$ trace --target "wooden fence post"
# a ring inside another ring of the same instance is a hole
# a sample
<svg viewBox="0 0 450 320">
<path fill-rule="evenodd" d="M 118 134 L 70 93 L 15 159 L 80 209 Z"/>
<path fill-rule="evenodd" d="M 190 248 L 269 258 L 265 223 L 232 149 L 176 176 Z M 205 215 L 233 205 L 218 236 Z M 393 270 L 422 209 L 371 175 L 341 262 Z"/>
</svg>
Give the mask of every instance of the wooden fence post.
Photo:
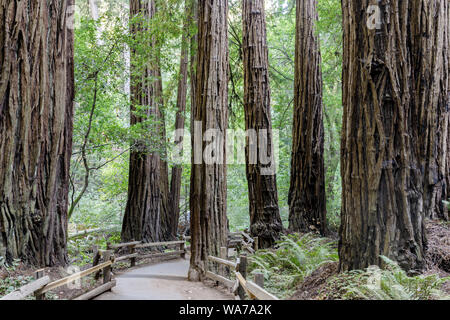
<svg viewBox="0 0 450 320">
<path fill-rule="evenodd" d="M 256 237 L 254 237 L 254 249 L 256 252 L 259 248 L 259 239 L 256 235 Z"/>
<path fill-rule="evenodd" d="M 136 257 L 131 257 L 130 260 L 130 266 L 133 267 L 136 265 Z M 134 245 L 129 248 L 129 252 L 130 254 L 134 254 L 136 251 L 135 247 Z M 131 242 L 133 242 L 136 240 L 132 239 Z"/>
<path fill-rule="evenodd" d="M 259 287 L 264 288 L 264 275 L 261 273 L 255 273 L 254 277 L 254 281 Z"/>
<path fill-rule="evenodd" d="M 106 267 L 105 267 L 103 271 L 103 283 L 105 284 L 111 281 L 111 265 Z M 107 250 L 108 251 L 105 251 L 103 255 L 104 261 L 105 262 L 109 261 L 111 257 L 111 251 Z"/>
<path fill-rule="evenodd" d="M 38 279 L 42 278 L 44 275 L 44 269 L 38 269 L 35 274 L 35 278 Z M 35 296 L 36 300 L 44 300 L 46 299 L 46 295 L 45 293 L 41 294 L 36 293 Z"/>
<path fill-rule="evenodd" d="M 241 254 L 240 257 L 240 261 L 238 270 L 244 279 L 246 279 L 247 273 L 247 256 L 243 254 Z M 243 285 L 239 284 L 238 293 L 239 296 L 241 300 L 244 300 L 245 298 L 245 289 L 241 286 Z"/>
</svg>

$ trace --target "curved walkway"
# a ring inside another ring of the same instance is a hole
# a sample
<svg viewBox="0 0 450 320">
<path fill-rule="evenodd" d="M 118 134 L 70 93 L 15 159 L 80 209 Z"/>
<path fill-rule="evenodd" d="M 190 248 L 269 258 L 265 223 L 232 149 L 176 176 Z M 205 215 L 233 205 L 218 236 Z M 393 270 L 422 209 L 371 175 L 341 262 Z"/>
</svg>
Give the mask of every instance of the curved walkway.
<svg viewBox="0 0 450 320">
<path fill-rule="evenodd" d="M 142 267 L 138 267 L 118 275 L 115 278 L 118 284 L 111 291 L 103 294 L 96 298 L 96 300 L 233 300 L 233 296 L 222 289 L 205 284 L 201 282 L 188 282 L 187 277 L 189 266 L 189 260 L 179 259 Z"/>
</svg>

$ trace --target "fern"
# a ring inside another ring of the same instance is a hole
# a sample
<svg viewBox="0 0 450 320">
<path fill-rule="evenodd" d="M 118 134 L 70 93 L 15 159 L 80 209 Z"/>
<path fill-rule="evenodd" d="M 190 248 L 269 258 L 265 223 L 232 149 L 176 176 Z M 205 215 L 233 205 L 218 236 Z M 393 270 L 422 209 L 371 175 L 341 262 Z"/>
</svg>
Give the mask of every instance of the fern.
<svg viewBox="0 0 450 320">
<path fill-rule="evenodd" d="M 281 298 L 289 296 L 293 293 L 297 284 L 321 265 L 326 262 L 337 261 L 338 258 L 337 251 L 327 239 L 319 238 L 315 235 L 307 234 L 301 236 L 297 234 L 284 236 L 276 244 L 275 249 L 271 250 L 259 250 L 253 255 L 249 257 L 249 270 L 253 273 L 263 273 L 265 280 L 265 286 L 267 290 Z"/>
<path fill-rule="evenodd" d="M 435 274 L 431 275 L 422 275 L 409 277 L 403 269 L 395 262 L 381 255 L 381 258 L 385 264 L 385 268 L 381 269 L 376 266 L 372 266 L 363 271 L 354 271 L 341 274 L 334 277 L 328 281 L 327 287 L 321 294 L 329 299 L 353 299 L 376 300 L 419 300 L 442 299 L 449 299 L 450 297 L 440 290 L 445 281 L 450 281 L 450 277 L 442 278 Z"/>
</svg>

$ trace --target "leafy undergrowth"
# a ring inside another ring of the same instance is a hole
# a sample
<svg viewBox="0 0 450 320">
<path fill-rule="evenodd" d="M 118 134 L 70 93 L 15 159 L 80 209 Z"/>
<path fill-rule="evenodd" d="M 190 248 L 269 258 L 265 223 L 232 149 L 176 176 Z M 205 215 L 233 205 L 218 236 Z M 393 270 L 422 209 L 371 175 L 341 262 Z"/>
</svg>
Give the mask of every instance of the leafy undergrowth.
<svg viewBox="0 0 450 320">
<path fill-rule="evenodd" d="M 425 275 L 420 275 L 411 277 L 407 275 L 405 271 L 400 268 L 397 263 L 385 257 L 382 257 L 386 265 L 385 269 L 381 269 L 376 266 L 372 266 L 364 270 L 351 271 L 332 276 L 327 283 L 322 289 L 317 298 L 321 300 L 423 300 L 450 299 L 450 296 L 441 290 L 444 283 L 450 280 L 450 277 L 444 278 L 440 278 L 437 274 Z"/>
<path fill-rule="evenodd" d="M 450 293 L 450 230 L 448 222 L 426 220 L 428 244 L 425 257 L 426 267 L 421 275 L 409 277 L 395 262 L 383 257 L 385 264 L 382 270 L 375 266 L 370 267 L 365 270 L 352 271 L 338 274 L 338 263 L 325 264 L 306 277 L 297 288 L 296 293 L 290 298 L 296 300 L 338 299 L 375 300 L 416 300 L 449 299 Z"/>
<path fill-rule="evenodd" d="M 112 244 L 120 243 L 121 239 L 119 230 L 114 232 L 107 232 L 94 235 L 90 235 L 74 239 L 69 239 L 67 244 L 69 260 L 71 265 L 82 266 L 92 263 L 93 255 L 93 246 L 96 245 L 101 249 L 105 249 L 108 242 Z"/>
<path fill-rule="evenodd" d="M 287 298 L 293 294 L 297 285 L 307 276 L 323 264 L 326 263 L 337 261 L 338 255 L 334 242 L 326 238 L 321 238 L 313 234 L 306 234 L 302 235 L 296 234 L 292 234 L 287 236 L 283 236 L 277 243 L 274 249 L 260 250 L 253 255 L 249 257 L 249 271 L 251 274 L 262 273 L 265 281 L 264 286 L 266 290 L 275 295 L 281 299 Z"/>
<path fill-rule="evenodd" d="M 6 265 L 4 258 L 0 256 L 0 297 L 4 296 L 29 283 L 35 279 L 30 276 L 20 274 L 17 269 L 20 269 L 20 260 L 14 260 L 11 265 Z"/>
</svg>

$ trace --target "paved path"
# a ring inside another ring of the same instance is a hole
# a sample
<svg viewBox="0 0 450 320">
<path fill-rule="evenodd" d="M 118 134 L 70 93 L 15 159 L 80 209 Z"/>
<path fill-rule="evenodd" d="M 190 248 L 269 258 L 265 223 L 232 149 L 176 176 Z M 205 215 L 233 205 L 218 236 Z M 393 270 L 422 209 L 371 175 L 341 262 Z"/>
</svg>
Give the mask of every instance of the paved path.
<svg viewBox="0 0 450 320">
<path fill-rule="evenodd" d="M 232 294 L 227 294 L 223 289 L 219 289 L 199 282 L 191 282 L 187 281 L 187 275 L 189 267 L 189 260 L 178 259 L 147 266 L 139 267 L 126 272 L 115 277 L 117 284 L 112 290 L 96 298 L 96 300 L 233 300 Z"/>
</svg>

